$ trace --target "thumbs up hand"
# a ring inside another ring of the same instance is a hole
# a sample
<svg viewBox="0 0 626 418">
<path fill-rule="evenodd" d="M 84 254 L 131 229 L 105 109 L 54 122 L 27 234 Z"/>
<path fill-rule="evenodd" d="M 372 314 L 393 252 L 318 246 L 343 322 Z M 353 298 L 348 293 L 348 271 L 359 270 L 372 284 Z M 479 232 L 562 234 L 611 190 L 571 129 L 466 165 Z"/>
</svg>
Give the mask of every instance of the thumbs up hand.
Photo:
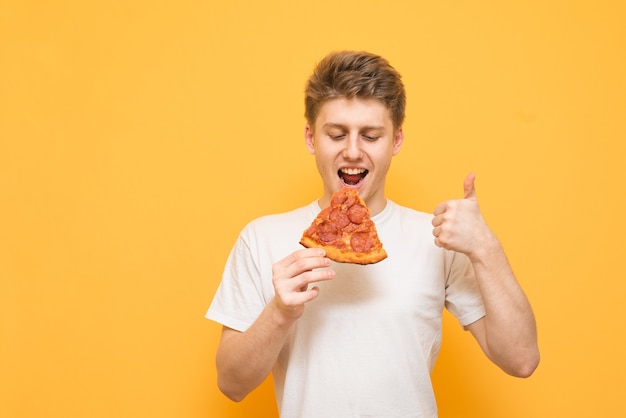
<svg viewBox="0 0 626 418">
<path fill-rule="evenodd" d="M 436 245 L 445 249 L 464 253 L 471 258 L 487 243 L 491 243 L 495 240 L 495 236 L 486 224 L 479 209 L 474 183 L 475 175 L 471 172 L 464 181 L 464 195 L 463 199 L 445 201 L 436 207 L 434 211 L 434 217 L 432 221 L 434 240 Z"/>
</svg>

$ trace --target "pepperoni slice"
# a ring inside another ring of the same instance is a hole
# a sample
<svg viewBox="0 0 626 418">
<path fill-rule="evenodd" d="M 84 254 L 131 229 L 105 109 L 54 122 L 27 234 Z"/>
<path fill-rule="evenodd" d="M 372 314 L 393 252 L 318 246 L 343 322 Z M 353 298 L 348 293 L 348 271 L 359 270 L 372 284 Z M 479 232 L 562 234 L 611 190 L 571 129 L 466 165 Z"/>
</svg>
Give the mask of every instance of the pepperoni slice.
<svg viewBox="0 0 626 418">
<path fill-rule="evenodd" d="M 347 199 L 347 195 L 344 191 L 343 189 L 335 193 L 332 197 L 331 202 L 331 206 L 339 206 Z"/>
<path fill-rule="evenodd" d="M 368 211 L 365 207 L 357 205 L 353 205 L 348 211 L 348 217 L 350 221 L 356 224 L 361 224 L 368 216 Z"/>
<path fill-rule="evenodd" d="M 370 251 L 373 246 L 372 238 L 371 240 L 369 233 L 365 232 L 357 232 L 352 235 L 350 242 L 353 250 L 357 252 L 366 253 Z"/>
<path fill-rule="evenodd" d="M 326 244 L 333 244 L 337 242 L 340 238 L 342 234 L 341 230 L 336 227 L 336 226 L 329 222 L 323 222 L 318 226 L 317 233 L 321 241 Z"/>
<path fill-rule="evenodd" d="M 341 208 L 334 208 L 331 212 L 329 216 L 331 222 L 336 225 L 340 230 L 347 226 L 350 222 L 349 214 L 341 210 Z"/>
<path fill-rule="evenodd" d="M 331 205 L 335 207 L 339 207 L 340 206 L 344 208 L 348 208 L 355 204 L 357 200 L 357 196 L 347 188 L 339 191 L 334 194 L 331 201 Z"/>
</svg>

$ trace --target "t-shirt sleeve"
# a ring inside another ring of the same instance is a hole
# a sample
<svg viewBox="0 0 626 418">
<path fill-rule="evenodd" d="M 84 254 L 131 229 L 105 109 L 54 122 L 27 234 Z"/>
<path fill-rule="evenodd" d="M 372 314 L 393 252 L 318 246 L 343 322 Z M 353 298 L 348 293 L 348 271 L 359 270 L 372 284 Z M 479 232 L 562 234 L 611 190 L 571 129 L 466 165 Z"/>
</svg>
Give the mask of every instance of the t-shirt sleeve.
<svg viewBox="0 0 626 418">
<path fill-rule="evenodd" d="M 481 295 L 476 280 L 474 271 L 470 261 L 464 254 L 453 252 L 448 252 L 447 257 L 446 300 L 445 305 L 448 311 L 450 311 L 464 327 L 476 321 L 485 316 L 485 311 Z"/>
<path fill-rule="evenodd" d="M 205 317 L 233 329 L 243 332 L 256 320 L 267 303 L 263 290 L 261 273 L 246 239 L 244 230 L 237 240 L 227 260 L 221 282 Z"/>
</svg>

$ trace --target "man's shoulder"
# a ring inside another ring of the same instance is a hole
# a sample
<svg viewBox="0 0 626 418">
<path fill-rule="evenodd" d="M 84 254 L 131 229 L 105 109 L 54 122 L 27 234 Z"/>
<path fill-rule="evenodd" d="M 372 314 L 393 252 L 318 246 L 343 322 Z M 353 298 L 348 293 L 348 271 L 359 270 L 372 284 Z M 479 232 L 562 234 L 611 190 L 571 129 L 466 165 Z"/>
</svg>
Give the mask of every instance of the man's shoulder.
<svg viewBox="0 0 626 418">
<path fill-rule="evenodd" d="M 250 222 L 248 225 L 256 226 L 271 225 L 278 223 L 281 224 L 286 222 L 299 221 L 303 219 L 307 219 L 311 217 L 311 204 L 299 207 L 291 210 L 275 213 L 263 215 L 258 217 Z"/>
<path fill-rule="evenodd" d="M 312 202 L 311 204 L 287 211 L 264 215 L 258 217 L 246 224 L 242 231 L 242 235 L 257 234 L 272 234 L 277 235 L 286 232 L 291 232 L 295 229 L 301 233 L 315 217 L 315 209 Z"/>
</svg>

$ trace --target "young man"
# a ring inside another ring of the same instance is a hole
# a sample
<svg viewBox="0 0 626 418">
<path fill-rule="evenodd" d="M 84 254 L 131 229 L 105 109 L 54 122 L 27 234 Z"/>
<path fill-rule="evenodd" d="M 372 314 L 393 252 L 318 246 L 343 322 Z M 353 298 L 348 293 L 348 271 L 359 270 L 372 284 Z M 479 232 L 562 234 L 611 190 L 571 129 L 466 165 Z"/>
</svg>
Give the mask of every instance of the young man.
<svg viewBox="0 0 626 418">
<path fill-rule="evenodd" d="M 437 417 L 437 409 L 429 377 L 440 347 L 442 310 L 446 307 L 475 338 L 487 356 L 507 373 L 522 377 L 530 376 L 539 362 L 534 315 L 514 276 L 499 241 L 484 222 L 477 203 L 473 174 L 465 178 L 465 198 L 444 202 L 430 215 L 399 206 L 385 197 L 385 180 L 392 158 L 402 149 L 405 94 L 400 75 L 382 57 L 362 52 L 333 52 L 319 63 L 307 85 L 305 142 L 310 153 L 314 155 L 324 185 L 322 198 L 308 205 L 287 213 L 259 218 L 244 228 L 229 257 L 220 287 L 206 316 L 224 325 L 217 355 L 218 386 L 230 398 L 238 402 L 263 381 L 272 370 L 280 413 L 283 418 L 325 417 Z M 301 235 L 322 208 L 328 206 L 332 194 L 344 187 L 355 188 L 369 208 L 389 258 L 367 266 L 331 262 L 320 248 L 303 249 L 298 243 Z"/>
</svg>

